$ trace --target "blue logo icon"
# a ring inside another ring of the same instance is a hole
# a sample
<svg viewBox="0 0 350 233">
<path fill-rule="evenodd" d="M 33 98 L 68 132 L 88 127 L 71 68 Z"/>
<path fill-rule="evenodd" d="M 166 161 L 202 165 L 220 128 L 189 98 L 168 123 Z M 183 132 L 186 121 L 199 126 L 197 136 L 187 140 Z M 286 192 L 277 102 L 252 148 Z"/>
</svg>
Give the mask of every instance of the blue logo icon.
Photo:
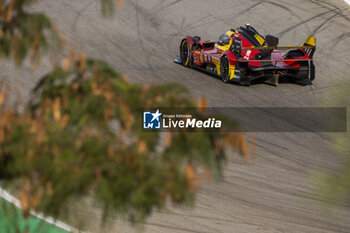
<svg viewBox="0 0 350 233">
<path fill-rule="evenodd" d="M 160 129 L 161 127 L 161 117 L 162 113 L 159 112 L 159 110 L 155 111 L 157 112 L 143 112 L 143 128 L 146 129 Z"/>
</svg>

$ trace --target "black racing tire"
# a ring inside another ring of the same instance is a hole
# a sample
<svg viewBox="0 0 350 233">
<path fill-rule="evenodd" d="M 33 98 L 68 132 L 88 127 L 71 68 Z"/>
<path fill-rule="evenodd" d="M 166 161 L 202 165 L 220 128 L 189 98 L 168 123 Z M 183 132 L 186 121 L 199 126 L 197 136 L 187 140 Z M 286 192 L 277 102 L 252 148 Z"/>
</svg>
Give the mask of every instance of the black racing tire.
<svg viewBox="0 0 350 233">
<path fill-rule="evenodd" d="M 307 80 L 309 75 L 309 67 L 307 62 L 301 62 L 300 65 L 298 73 L 298 80 Z"/>
<path fill-rule="evenodd" d="M 313 63 L 314 62 L 307 63 L 309 62 L 302 62 L 301 61 L 300 66 L 297 76 L 297 83 L 301 84 L 302 85 L 311 85 L 313 80 L 315 79 L 315 67 Z"/>
<path fill-rule="evenodd" d="M 184 39 L 181 43 L 180 48 L 180 60 L 182 65 L 186 67 L 190 67 L 191 65 L 191 57 L 190 48 L 188 42 L 185 40 Z"/>
<path fill-rule="evenodd" d="M 313 81 L 315 80 L 316 71 L 315 68 L 315 64 L 314 66 L 313 61 L 311 61 L 310 64 L 311 68 L 310 66 L 311 71 L 309 72 L 311 72 L 310 75 L 310 80 Z"/>
<path fill-rule="evenodd" d="M 220 66 L 220 76 L 223 82 L 226 83 L 230 83 L 230 78 L 229 65 L 229 61 L 227 57 L 225 56 L 224 56 L 221 61 Z"/>
</svg>

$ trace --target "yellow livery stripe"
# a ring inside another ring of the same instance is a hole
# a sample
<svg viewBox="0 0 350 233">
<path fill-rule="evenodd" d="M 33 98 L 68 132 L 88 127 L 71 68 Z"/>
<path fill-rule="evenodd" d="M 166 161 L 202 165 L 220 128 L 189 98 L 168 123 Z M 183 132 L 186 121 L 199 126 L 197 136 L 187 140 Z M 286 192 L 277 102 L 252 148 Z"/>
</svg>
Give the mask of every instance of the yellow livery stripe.
<svg viewBox="0 0 350 233">
<path fill-rule="evenodd" d="M 265 41 L 260 35 L 256 34 L 255 35 L 256 40 L 257 39 L 261 46 L 262 45 L 266 42 Z"/>
<path fill-rule="evenodd" d="M 229 72 L 230 79 L 231 81 L 234 77 L 235 79 L 235 65 L 232 66 L 231 64 L 230 67 L 229 71 L 230 73 Z"/>
</svg>

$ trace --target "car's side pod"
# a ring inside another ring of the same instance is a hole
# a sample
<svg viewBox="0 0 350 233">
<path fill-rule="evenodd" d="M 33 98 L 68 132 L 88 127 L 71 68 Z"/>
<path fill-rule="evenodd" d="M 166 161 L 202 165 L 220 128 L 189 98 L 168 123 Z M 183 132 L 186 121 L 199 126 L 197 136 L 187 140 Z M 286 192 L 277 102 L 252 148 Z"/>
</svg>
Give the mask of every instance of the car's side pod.
<svg viewBox="0 0 350 233">
<path fill-rule="evenodd" d="M 316 50 L 316 38 L 313 36 L 309 36 L 305 42 L 303 46 L 309 47 L 313 47 L 311 48 L 307 48 L 305 49 L 306 55 L 307 53 L 309 57 L 312 58 Z"/>
</svg>

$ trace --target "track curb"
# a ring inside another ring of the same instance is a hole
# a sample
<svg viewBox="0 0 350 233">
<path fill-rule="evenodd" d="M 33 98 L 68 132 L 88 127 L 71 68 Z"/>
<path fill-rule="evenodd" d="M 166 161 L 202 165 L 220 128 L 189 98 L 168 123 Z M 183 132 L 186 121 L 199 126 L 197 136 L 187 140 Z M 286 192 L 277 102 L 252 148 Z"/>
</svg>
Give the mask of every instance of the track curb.
<svg viewBox="0 0 350 233">
<path fill-rule="evenodd" d="M 35 217 L 39 219 L 57 227 L 68 232 L 77 233 L 85 233 L 74 228 L 63 222 L 52 219 L 54 218 L 48 217 L 44 217 L 44 215 L 40 213 L 34 212 L 36 211 L 31 211 L 30 214 Z M 17 207 L 17 208 L 21 208 L 20 201 L 8 192 L 3 189 L 0 186 L 0 198 L 1 198 Z"/>
</svg>

